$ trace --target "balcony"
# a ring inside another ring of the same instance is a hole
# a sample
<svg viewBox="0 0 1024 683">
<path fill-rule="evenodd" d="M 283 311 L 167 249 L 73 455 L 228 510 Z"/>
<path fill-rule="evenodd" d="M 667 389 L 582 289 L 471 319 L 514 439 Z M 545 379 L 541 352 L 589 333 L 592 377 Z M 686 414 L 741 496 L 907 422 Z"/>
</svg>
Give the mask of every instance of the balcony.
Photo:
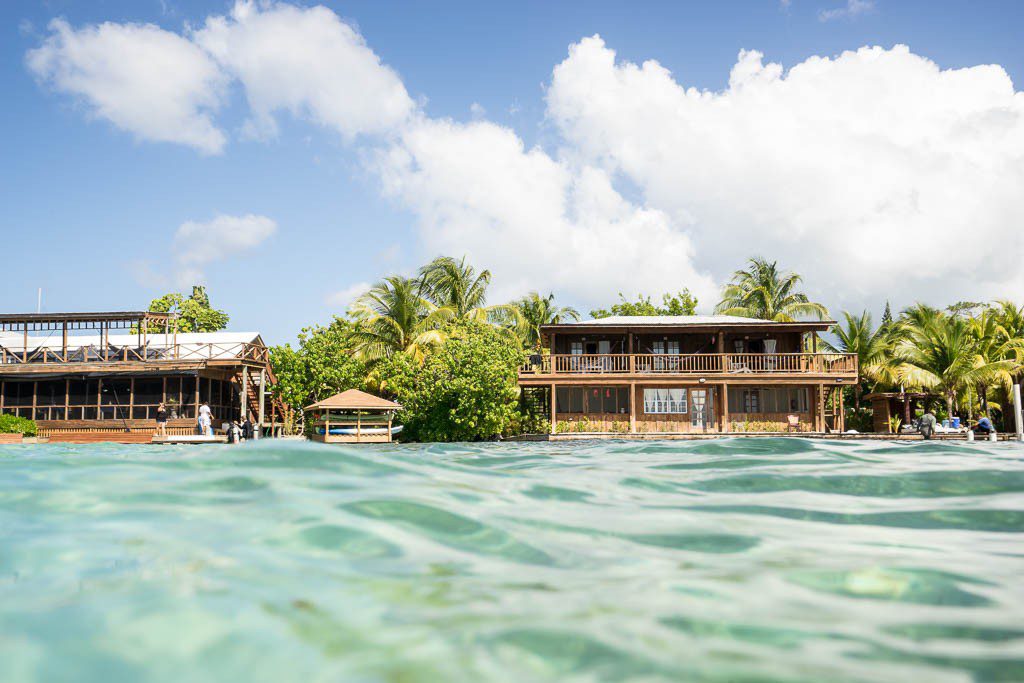
<svg viewBox="0 0 1024 683">
<path fill-rule="evenodd" d="M 520 368 L 520 380 L 560 377 L 599 376 L 611 376 L 629 378 L 657 376 L 692 376 L 696 377 L 713 376 L 742 378 L 747 376 L 794 377 L 823 377 L 856 380 L 858 371 L 856 354 L 830 353 L 733 353 L 726 354 L 584 354 L 536 356 Z"/>
</svg>

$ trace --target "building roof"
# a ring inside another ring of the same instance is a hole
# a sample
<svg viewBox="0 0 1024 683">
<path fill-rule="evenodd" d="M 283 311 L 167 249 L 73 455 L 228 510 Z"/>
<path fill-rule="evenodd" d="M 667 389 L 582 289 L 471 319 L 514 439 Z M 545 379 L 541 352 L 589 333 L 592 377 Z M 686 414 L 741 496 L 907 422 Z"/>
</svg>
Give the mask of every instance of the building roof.
<svg viewBox="0 0 1024 683">
<path fill-rule="evenodd" d="M 154 319 L 171 319 L 179 317 L 177 313 L 156 312 L 148 311 L 119 311 L 115 312 L 82 312 L 50 313 L 28 313 L 6 314 L 0 313 L 0 323 L 18 323 L 78 321 L 100 322 L 115 321 L 139 321 L 147 318 Z"/>
<path fill-rule="evenodd" d="M 727 315 L 663 315 L 659 316 L 613 316 L 591 320 L 544 325 L 542 331 L 570 331 L 636 328 L 678 328 L 711 329 L 725 328 L 742 329 L 754 328 L 780 330 L 828 330 L 836 321 L 807 321 L 781 322 Z"/>
<path fill-rule="evenodd" d="M 660 315 L 656 316 L 612 316 L 569 324 L 622 326 L 639 325 L 663 325 L 674 326 L 697 325 L 772 323 L 773 321 L 726 315 Z"/>
<path fill-rule="evenodd" d="M 212 359 L 227 359 L 241 356 L 244 344 L 263 344 L 258 332 L 241 332 L 175 333 L 162 331 L 156 332 L 151 331 L 145 336 L 146 345 L 150 350 L 174 349 L 179 358 Z M 27 345 L 29 352 L 44 348 L 59 350 L 63 348 L 63 335 L 59 330 L 45 335 L 29 335 Z M 73 334 L 68 336 L 68 349 L 102 348 L 104 344 L 103 336 L 98 334 Z M 25 347 L 25 338 L 22 332 L 0 332 L 0 345 L 11 351 L 21 352 Z M 105 340 L 111 347 L 139 347 L 139 335 L 132 333 L 110 333 Z"/>
<path fill-rule="evenodd" d="M 374 410 L 398 410 L 403 407 L 399 404 L 356 389 L 349 389 L 306 407 L 304 410 L 328 410 L 332 409 L 345 410 L 363 409 Z"/>
</svg>

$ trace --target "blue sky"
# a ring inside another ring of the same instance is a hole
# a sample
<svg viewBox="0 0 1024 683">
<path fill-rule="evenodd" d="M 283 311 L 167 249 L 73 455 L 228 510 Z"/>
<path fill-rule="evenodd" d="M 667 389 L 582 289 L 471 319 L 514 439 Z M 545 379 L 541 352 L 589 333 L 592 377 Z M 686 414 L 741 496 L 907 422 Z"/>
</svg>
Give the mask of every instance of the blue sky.
<svg viewBox="0 0 1024 683">
<path fill-rule="evenodd" d="M 215 120 L 228 138 L 222 154 L 203 154 L 188 145 L 148 141 L 98 115 L 86 100 L 40 80 L 26 67 L 26 53 L 46 41 L 49 21 L 61 17 L 75 30 L 101 22 L 150 23 L 175 34 L 231 11 L 232 3 L 176 1 L 8 2 L 0 6 L 0 70 L 5 102 L 0 121 L 4 162 L 0 168 L 3 197 L 4 293 L 0 307 L 8 312 L 34 310 L 37 286 L 44 289 L 44 310 L 137 309 L 170 287 L 175 233 L 183 223 L 209 221 L 220 215 L 270 217 L 278 229 L 253 248 L 231 249 L 201 266 L 215 304 L 231 313 L 233 330 L 260 330 L 272 342 L 291 340 L 304 325 L 326 321 L 342 306 L 331 295 L 391 272 L 410 270 L 453 241 L 432 241 L 428 231 L 443 231 L 453 213 L 423 219 L 438 199 L 382 194 L 380 175 L 367 171 L 367 158 L 387 143 L 348 138 L 307 118 L 277 111 L 277 137 L 253 140 L 242 131 L 249 114 L 241 84 L 233 80 Z M 425 118 L 463 123 L 485 120 L 518 135 L 527 150 L 537 144 L 555 159 L 578 157 L 594 127 L 570 129 L 556 123 L 545 99 L 555 66 L 567 59 L 569 45 L 598 33 L 620 62 L 658 61 L 681 86 L 722 92 L 741 49 L 757 50 L 787 69 L 816 55 L 831 56 L 863 46 L 904 44 L 943 70 L 997 63 L 1018 87 L 1024 76 L 1024 49 L 1020 44 L 1024 2 L 947 2 L 878 0 L 863 10 L 825 20 L 822 13 L 847 6 L 836 0 L 749 1 L 745 2 L 432 3 L 325 2 L 399 78 Z M 665 213 L 672 229 L 687 230 L 687 212 L 711 223 L 716 209 L 668 206 L 645 170 L 631 169 L 627 158 L 608 173 L 622 197 L 642 208 Z M 904 292 L 895 278 L 887 292 L 869 287 L 845 296 L 836 293 L 836 282 L 807 282 L 829 305 L 877 305 L 884 297 L 902 305 L 950 275 L 938 269 L 916 292 Z M 972 295 L 1020 297 L 1019 280 L 1009 275 Z M 592 302 L 583 288 L 561 293 L 556 281 L 536 283 L 584 309 Z M 652 280 L 645 291 L 691 286 L 683 278 Z M 1020 204 L 1010 199 L 994 222 L 1020 217 Z M 485 243 L 468 249 L 479 266 L 490 266 Z M 802 266 L 791 246 L 771 256 Z M 729 273 L 723 265 L 707 273 L 716 285 Z M 618 290 L 610 285 L 593 296 L 608 299 Z M 699 247 L 691 257 L 698 271 L 704 259 Z M 737 268 L 747 255 L 741 248 L 732 257 Z"/>
</svg>

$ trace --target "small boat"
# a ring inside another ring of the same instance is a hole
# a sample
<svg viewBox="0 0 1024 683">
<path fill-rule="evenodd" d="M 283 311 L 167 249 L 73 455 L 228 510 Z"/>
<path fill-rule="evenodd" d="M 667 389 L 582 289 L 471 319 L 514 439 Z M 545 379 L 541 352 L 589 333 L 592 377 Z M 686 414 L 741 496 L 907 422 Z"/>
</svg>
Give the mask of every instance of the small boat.
<svg viewBox="0 0 1024 683">
<path fill-rule="evenodd" d="M 359 429 L 355 427 L 331 427 L 329 431 L 329 435 L 380 435 L 391 434 L 392 436 L 401 432 L 403 428 L 402 424 L 390 428 L 384 427 L 367 427 Z M 320 427 L 316 431 L 317 434 L 324 435 L 324 428 Z"/>
</svg>

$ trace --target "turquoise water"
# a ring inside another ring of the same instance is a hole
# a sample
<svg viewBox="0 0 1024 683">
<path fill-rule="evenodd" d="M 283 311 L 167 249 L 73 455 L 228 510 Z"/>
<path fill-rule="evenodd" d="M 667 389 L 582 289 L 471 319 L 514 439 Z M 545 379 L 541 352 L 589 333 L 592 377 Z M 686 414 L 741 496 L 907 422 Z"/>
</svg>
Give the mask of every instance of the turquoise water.
<svg viewBox="0 0 1024 683">
<path fill-rule="evenodd" d="M 0 446 L 0 681 L 13 681 L 777 681 L 1024 681 L 1024 449 L 1018 444 L 828 442 L 787 439 L 709 441 L 335 447 L 270 441 L 240 447 L 86 446 Z"/>
</svg>

